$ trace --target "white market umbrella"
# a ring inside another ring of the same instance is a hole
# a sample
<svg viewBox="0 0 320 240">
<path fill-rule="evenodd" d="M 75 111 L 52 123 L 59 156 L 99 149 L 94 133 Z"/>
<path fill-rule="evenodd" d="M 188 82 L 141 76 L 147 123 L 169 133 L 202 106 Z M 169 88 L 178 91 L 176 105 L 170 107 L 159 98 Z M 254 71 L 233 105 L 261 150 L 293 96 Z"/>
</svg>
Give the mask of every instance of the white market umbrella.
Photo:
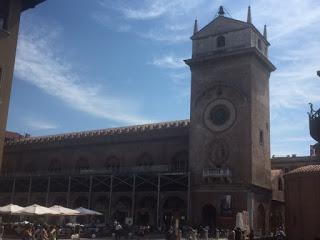
<svg viewBox="0 0 320 240">
<path fill-rule="evenodd" d="M 61 215 L 70 216 L 74 216 L 82 214 L 79 211 L 68 208 L 63 207 L 58 205 L 55 205 L 49 208 L 49 209 L 53 210 L 57 212 Z"/>
<path fill-rule="evenodd" d="M 12 204 L 8 204 L 8 205 L 1 207 L 0 208 L 0 213 L 5 214 L 12 214 L 23 209 L 23 207 L 16 205 Z"/>
<path fill-rule="evenodd" d="M 92 210 L 81 207 L 80 207 L 76 209 L 75 210 L 81 213 L 79 214 L 81 215 L 102 215 L 102 213 Z"/>
<path fill-rule="evenodd" d="M 19 211 L 18 211 L 13 214 L 18 215 L 60 215 L 59 212 L 53 210 L 49 208 L 41 206 L 37 204 L 33 204 L 33 205 L 28 206 Z"/>
</svg>

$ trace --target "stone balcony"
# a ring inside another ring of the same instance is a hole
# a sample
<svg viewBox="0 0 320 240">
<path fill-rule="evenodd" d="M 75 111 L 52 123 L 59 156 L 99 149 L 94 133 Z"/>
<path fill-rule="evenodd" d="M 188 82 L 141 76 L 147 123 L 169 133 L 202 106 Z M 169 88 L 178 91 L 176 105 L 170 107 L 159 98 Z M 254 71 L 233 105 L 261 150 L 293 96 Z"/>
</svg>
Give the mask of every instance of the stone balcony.
<svg viewBox="0 0 320 240">
<path fill-rule="evenodd" d="M 210 177 L 211 178 L 217 178 L 226 177 L 230 178 L 232 177 L 232 173 L 230 169 L 228 168 L 204 168 L 203 171 L 203 177 L 206 178 Z"/>
</svg>

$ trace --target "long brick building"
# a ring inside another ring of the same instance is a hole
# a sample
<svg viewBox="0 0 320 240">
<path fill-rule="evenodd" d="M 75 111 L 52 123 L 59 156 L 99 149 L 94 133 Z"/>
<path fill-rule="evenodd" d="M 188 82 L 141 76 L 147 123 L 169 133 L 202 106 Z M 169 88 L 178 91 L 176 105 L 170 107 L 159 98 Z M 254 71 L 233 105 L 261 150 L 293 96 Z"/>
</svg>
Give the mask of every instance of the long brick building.
<svg viewBox="0 0 320 240">
<path fill-rule="evenodd" d="M 281 224 L 283 220 L 282 205 L 283 199 L 281 171 L 271 172 L 270 149 L 270 134 L 269 81 L 270 73 L 276 69 L 268 58 L 268 46 L 266 26 L 262 35 L 252 23 L 250 10 L 246 22 L 226 17 L 220 8 L 219 16 L 200 30 L 196 21 L 192 38 L 192 57 L 185 61 L 191 71 L 191 81 L 190 120 L 176 121 L 64 134 L 49 136 L 21 138 L 8 140 L 5 145 L 0 187 L 0 203 L 5 204 L 11 202 L 21 205 L 36 203 L 47 205 L 59 204 L 70 207 L 88 207 L 103 212 L 105 221 L 132 219 L 135 224 L 149 224 L 153 226 L 169 226 L 176 218 L 180 221 L 225 228 L 234 227 L 237 212 L 248 212 L 249 226 L 258 231 L 265 232 Z"/>
</svg>

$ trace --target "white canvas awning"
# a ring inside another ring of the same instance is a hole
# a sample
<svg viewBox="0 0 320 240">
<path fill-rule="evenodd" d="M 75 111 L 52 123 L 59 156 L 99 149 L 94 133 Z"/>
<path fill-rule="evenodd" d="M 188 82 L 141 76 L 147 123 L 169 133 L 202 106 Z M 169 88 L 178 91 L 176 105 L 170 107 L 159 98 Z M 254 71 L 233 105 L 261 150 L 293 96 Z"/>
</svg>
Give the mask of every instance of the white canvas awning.
<svg viewBox="0 0 320 240">
<path fill-rule="evenodd" d="M 50 207 L 50 209 L 55 211 L 59 213 L 60 215 L 71 216 L 81 215 L 81 213 L 79 211 L 68 208 L 63 207 L 58 205 L 53 205 L 55 206 Z"/>
<path fill-rule="evenodd" d="M 28 206 L 24 208 L 19 211 L 15 212 L 14 215 L 60 215 L 60 213 L 49 208 L 45 207 L 35 204 Z"/>
<path fill-rule="evenodd" d="M 81 212 L 80 213 L 80 215 L 102 215 L 102 213 L 92 210 L 81 207 L 78 208 L 74 210 Z"/>
<path fill-rule="evenodd" d="M 0 208 L 0 213 L 3 214 L 12 214 L 23 209 L 23 207 L 17 205 L 11 204 L 1 207 Z"/>
</svg>

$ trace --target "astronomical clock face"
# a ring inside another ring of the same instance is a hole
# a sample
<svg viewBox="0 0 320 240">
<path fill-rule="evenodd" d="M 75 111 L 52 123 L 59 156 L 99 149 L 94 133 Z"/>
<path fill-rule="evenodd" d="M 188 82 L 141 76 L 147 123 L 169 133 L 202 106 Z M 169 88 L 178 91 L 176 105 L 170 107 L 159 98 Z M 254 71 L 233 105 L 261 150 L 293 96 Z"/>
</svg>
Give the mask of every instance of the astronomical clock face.
<svg viewBox="0 0 320 240">
<path fill-rule="evenodd" d="M 224 131 L 231 127 L 234 123 L 236 118 L 236 110 L 233 104 L 229 101 L 225 99 L 217 99 L 212 102 L 208 104 L 204 112 L 204 116 L 203 117 L 205 125 L 211 130 L 215 132 L 219 132 Z"/>
<path fill-rule="evenodd" d="M 210 145 L 210 151 L 209 151 L 211 163 L 212 163 L 217 166 L 222 165 L 227 161 L 229 154 L 229 149 L 227 144 L 224 140 L 220 139 L 217 140 L 216 140 L 211 144 Z"/>
</svg>

